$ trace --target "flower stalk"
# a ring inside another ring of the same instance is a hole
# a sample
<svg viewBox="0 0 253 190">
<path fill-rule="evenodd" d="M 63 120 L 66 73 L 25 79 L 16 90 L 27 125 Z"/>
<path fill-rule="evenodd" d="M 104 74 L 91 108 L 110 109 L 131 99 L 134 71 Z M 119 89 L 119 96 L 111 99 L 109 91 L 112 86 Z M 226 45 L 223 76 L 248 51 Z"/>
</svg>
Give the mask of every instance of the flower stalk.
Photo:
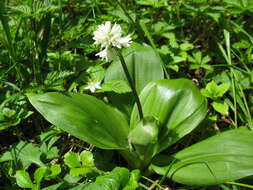
<svg viewBox="0 0 253 190">
<path fill-rule="evenodd" d="M 120 51 L 117 47 L 113 47 L 114 50 L 116 54 L 119 58 L 123 69 L 129 84 L 136 102 L 139 114 L 140 120 L 144 119 L 143 118 L 143 113 L 142 108 L 139 97 L 138 96 L 135 86 L 135 85 L 131 77 L 127 67 L 124 59 Z"/>
<path fill-rule="evenodd" d="M 110 51 L 113 50 L 117 56 L 118 56 L 127 79 L 135 99 L 137 106 L 139 114 L 139 117 L 142 121 L 143 117 L 143 113 L 141 104 L 136 90 L 135 85 L 131 77 L 127 67 L 124 59 L 119 49 L 123 48 L 124 47 L 129 47 L 131 42 L 131 37 L 130 35 L 124 36 L 122 36 L 122 31 L 121 26 L 115 23 L 113 26 L 112 24 L 109 20 L 103 24 L 98 26 L 97 30 L 93 32 L 95 44 L 100 45 L 102 50 L 98 53 L 95 55 L 101 57 L 99 58 L 104 59 L 107 61 L 111 61 L 112 55 L 113 53 Z M 89 86 L 86 88 L 90 88 L 91 91 L 95 91 L 93 86 L 92 85 L 92 90 Z"/>
</svg>

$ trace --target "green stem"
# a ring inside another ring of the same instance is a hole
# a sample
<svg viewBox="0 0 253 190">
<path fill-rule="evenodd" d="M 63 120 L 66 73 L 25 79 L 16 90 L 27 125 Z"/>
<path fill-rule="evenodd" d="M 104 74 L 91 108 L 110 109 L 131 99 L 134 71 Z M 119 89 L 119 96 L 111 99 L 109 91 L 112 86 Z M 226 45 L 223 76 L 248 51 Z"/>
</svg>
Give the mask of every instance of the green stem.
<svg viewBox="0 0 253 190">
<path fill-rule="evenodd" d="M 119 6 L 123 11 L 126 16 L 132 24 L 136 29 L 139 34 L 139 35 L 142 39 L 143 41 L 144 39 L 144 35 L 139 24 L 137 23 L 139 22 L 135 22 L 128 12 L 124 5 L 118 0 L 116 0 L 116 1 Z M 114 1 L 111 2 L 114 3 Z"/>
<path fill-rule="evenodd" d="M 59 12 L 59 34 L 60 36 L 59 41 L 60 45 L 59 50 L 59 56 L 58 71 L 62 70 L 61 69 L 62 59 L 62 50 L 61 45 L 62 41 L 63 29 L 63 21 L 62 16 L 63 18 L 62 5 L 62 0 L 58 0 Z"/>
<path fill-rule="evenodd" d="M 238 186 L 245 187 L 253 189 L 253 186 L 251 185 L 245 184 L 234 182 L 228 182 L 225 184 L 237 185 Z"/>
<path fill-rule="evenodd" d="M 159 53 L 158 52 L 153 39 L 148 30 L 144 22 L 139 21 L 139 22 L 133 20 L 132 18 L 123 4 L 118 0 L 117 1 L 117 2 L 120 7 L 123 11 L 124 13 L 132 24 L 136 29 L 139 35 L 142 39 L 142 41 L 145 41 L 145 38 L 143 37 L 146 37 L 149 43 L 155 51 L 157 55 L 161 58 Z M 170 77 L 167 71 L 166 66 L 163 61 L 163 63 L 162 66 L 167 79 L 171 78 Z"/>
<path fill-rule="evenodd" d="M 236 76 L 232 67 L 230 67 L 230 74 L 232 85 L 232 90 L 234 102 L 235 111 L 234 114 L 235 126 L 238 127 L 237 116 L 237 106 L 236 93 L 235 76 Z M 227 61 L 228 65 L 232 66 L 232 61 L 230 47 L 230 33 L 228 31 L 224 30 L 225 43 L 227 52 Z"/>
<path fill-rule="evenodd" d="M 7 39 L 8 45 L 9 50 L 10 54 L 15 61 L 16 55 L 13 47 L 12 40 L 12 39 L 9 26 L 8 23 L 8 21 L 5 15 L 6 14 L 5 11 L 5 3 L 4 1 L 0 1 L 0 19 L 2 23 L 3 28 Z"/>
<path fill-rule="evenodd" d="M 164 190 L 164 188 L 159 184 L 155 181 L 153 181 L 153 180 L 148 178 L 144 176 L 141 176 L 141 178 L 142 178 L 153 184 L 159 188 L 159 189 Z"/>
<path fill-rule="evenodd" d="M 0 1 L 0 20 L 2 24 L 7 40 L 8 48 L 11 62 L 13 62 L 15 65 L 15 68 L 18 75 L 22 82 L 25 81 L 25 78 L 22 74 L 18 64 L 15 64 L 17 62 L 16 50 L 14 49 L 13 42 L 9 26 L 7 16 L 6 18 L 5 5 L 5 1 L 1 0 L 3 1 Z"/>
<path fill-rule="evenodd" d="M 127 67 L 124 59 L 118 48 L 114 47 L 114 49 L 116 53 L 119 58 L 125 74 L 129 84 L 132 90 L 132 92 L 134 96 L 137 106 L 139 114 L 140 120 L 144 119 L 143 118 L 143 113 L 142 108 L 139 97 L 138 96 L 134 83 L 131 77 Z"/>
</svg>

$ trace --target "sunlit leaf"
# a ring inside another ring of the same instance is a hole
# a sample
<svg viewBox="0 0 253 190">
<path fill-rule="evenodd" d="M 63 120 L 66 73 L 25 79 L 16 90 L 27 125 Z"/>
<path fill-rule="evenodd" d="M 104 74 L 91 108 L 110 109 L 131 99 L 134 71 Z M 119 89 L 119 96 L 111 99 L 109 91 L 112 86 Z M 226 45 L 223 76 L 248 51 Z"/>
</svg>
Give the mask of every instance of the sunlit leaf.
<svg viewBox="0 0 253 190">
<path fill-rule="evenodd" d="M 159 124 L 159 128 L 158 143 L 159 145 L 158 152 L 163 150 L 174 143 L 197 127 L 199 123 L 203 120 L 207 112 L 207 107 L 205 98 L 201 94 L 199 90 L 192 81 L 184 79 L 178 79 L 174 80 L 160 80 L 153 82 L 149 83 L 143 90 L 140 95 L 141 102 L 143 109 L 144 117 L 152 117 L 156 119 Z M 139 114 L 135 105 L 131 118 L 131 129 L 135 128 L 139 120 Z"/>
<path fill-rule="evenodd" d="M 191 146 L 171 156 L 159 155 L 154 161 L 152 167 L 158 174 L 164 175 L 168 172 L 167 178 L 168 177 L 177 182 L 189 185 L 211 185 L 224 183 L 229 181 L 233 181 L 248 176 L 253 175 L 253 168 L 252 164 L 253 160 L 253 132 L 245 129 L 239 129 L 237 130 L 230 130 L 214 136 Z"/>
<path fill-rule="evenodd" d="M 132 79 L 134 82 L 138 92 L 139 92 L 144 88 L 146 84 L 154 80 L 163 79 L 164 77 L 162 65 L 163 64 L 161 59 L 160 58 L 150 46 L 146 45 L 141 45 L 136 43 L 132 43 L 131 47 L 130 47 L 123 52 L 123 55 Z M 114 79 L 122 79 L 126 80 L 125 74 L 119 61 L 116 61 L 109 67 L 106 74 L 105 79 L 106 82 L 111 80 Z"/>
<path fill-rule="evenodd" d="M 28 97 L 33 106 L 49 121 L 58 127 L 69 133 L 74 136 L 80 139 L 96 146 L 100 148 L 109 149 L 124 149 L 128 147 L 127 137 L 129 128 L 126 120 L 122 113 L 106 104 L 102 101 L 92 96 L 83 94 L 73 94 L 75 93 L 64 94 L 52 92 L 39 95 L 28 95 Z"/>
</svg>

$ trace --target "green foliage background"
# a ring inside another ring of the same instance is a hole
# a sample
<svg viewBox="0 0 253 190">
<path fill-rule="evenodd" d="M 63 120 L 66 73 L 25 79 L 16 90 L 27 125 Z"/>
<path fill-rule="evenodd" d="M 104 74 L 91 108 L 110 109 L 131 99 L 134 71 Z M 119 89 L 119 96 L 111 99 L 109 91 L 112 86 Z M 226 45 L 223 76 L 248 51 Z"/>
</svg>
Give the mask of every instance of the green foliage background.
<svg viewBox="0 0 253 190">
<path fill-rule="evenodd" d="M 252 188 L 253 183 L 251 177 L 238 181 L 210 187 L 206 186 L 196 187 L 181 185 L 182 179 L 178 179 L 176 183 L 159 176 L 139 174 L 135 170 L 129 171 L 126 161 L 116 152 L 110 150 L 103 151 L 87 143 L 81 141 L 65 133 L 59 128 L 51 125 L 32 107 L 27 98 L 26 94 L 52 92 L 57 93 L 62 92 L 91 94 L 85 88 L 89 81 L 100 81 L 103 88 L 93 95 L 101 100 L 101 104 L 109 103 L 128 116 L 120 120 L 123 126 L 130 121 L 133 103 L 129 89 L 117 60 L 110 64 L 98 59 L 95 55 L 99 50 L 92 39 L 94 30 L 101 24 L 107 21 L 119 23 L 126 34 L 131 34 L 133 42 L 131 47 L 122 52 L 129 67 L 139 94 L 149 81 L 166 78 L 171 79 L 186 78 L 192 80 L 208 100 L 208 113 L 205 119 L 194 132 L 190 133 L 168 149 L 164 149 L 164 154 L 171 155 L 201 140 L 229 129 L 246 128 L 252 131 L 253 125 L 252 117 L 253 109 L 253 52 L 253 27 L 252 22 L 253 4 L 251 0 L 118 0 L 15 0 L 1 0 L 0 5 L 0 147 L 0 189 L 13 189 L 28 188 L 48 190 L 53 189 L 81 189 L 91 180 L 91 188 L 97 188 L 112 177 L 120 180 L 112 182 L 115 189 L 123 188 L 128 189 L 156 187 L 162 189 L 169 187 L 173 189 L 241 189 Z M 81 153 L 84 149 L 91 152 L 94 158 L 94 167 L 89 168 L 88 172 L 82 170 L 83 164 L 74 167 L 75 171 L 65 161 L 65 155 L 69 152 Z M 115 143 L 108 142 L 112 148 L 128 144 L 119 135 L 119 140 Z M 185 168 L 185 173 L 192 170 L 197 170 L 201 165 Z M 161 167 L 154 166 L 163 175 L 167 174 Z M 90 104 L 90 110 L 97 109 L 100 105 Z M 118 118 L 123 117 L 120 112 L 114 111 Z M 126 136 L 127 126 L 125 131 L 119 134 Z M 116 166 L 127 167 L 112 170 Z M 79 175 L 70 176 L 71 171 Z M 181 153 L 177 153 L 176 157 L 181 157 Z M 88 98 L 87 102 L 94 100 Z M 104 146 L 96 144 L 100 148 Z M 93 121 L 83 121 L 89 123 Z"/>
</svg>

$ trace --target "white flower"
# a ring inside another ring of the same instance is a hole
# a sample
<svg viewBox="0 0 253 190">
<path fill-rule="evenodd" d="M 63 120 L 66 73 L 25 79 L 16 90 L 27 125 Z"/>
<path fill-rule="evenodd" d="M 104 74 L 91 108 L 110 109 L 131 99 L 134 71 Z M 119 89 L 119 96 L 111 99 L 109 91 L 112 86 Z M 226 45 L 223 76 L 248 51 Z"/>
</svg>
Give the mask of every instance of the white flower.
<svg viewBox="0 0 253 190">
<path fill-rule="evenodd" d="M 108 52 L 108 51 L 109 50 L 105 49 L 96 54 L 94 55 L 98 56 L 103 59 L 106 59 L 107 62 L 108 56 L 107 58 Z"/>
<path fill-rule="evenodd" d="M 100 51 L 100 52 L 95 55 L 98 56 L 103 60 L 104 59 L 107 61 L 111 61 L 113 58 L 113 52 L 107 48 L 104 49 Z"/>
<path fill-rule="evenodd" d="M 94 37 L 92 38 L 95 40 L 95 44 L 101 45 L 101 47 L 107 49 L 111 46 L 118 47 L 116 48 L 128 47 L 131 42 L 131 36 L 129 35 L 122 37 L 122 30 L 120 26 L 121 25 L 116 24 L 116 23 L 112 26 L 111 22 L 108 21 L 104 23 L 106 24 L 99 25 L 97 30 L 93 32 Z M 102 54 L 98 55 L 100 56 Z M 104 51 L 103 54 L 104 56 Z M 99 52 L 101 53 L 103 52 Z"/>
<path fill-rule="evenodd" d="M 96 90 L 97 89 L 101 89 L 100 82 L 88 82 L 88 84 L 85 88 L 86 90 L 90 90 L 93 94 Z"/>
<path fill-rule="evenodd" d="M 125 47 L 129 47 L 131 42 L 131 36 L 129 35 L 126 36 L 118 39 L 118 43 L 122 46 Z"/>
</svg>

